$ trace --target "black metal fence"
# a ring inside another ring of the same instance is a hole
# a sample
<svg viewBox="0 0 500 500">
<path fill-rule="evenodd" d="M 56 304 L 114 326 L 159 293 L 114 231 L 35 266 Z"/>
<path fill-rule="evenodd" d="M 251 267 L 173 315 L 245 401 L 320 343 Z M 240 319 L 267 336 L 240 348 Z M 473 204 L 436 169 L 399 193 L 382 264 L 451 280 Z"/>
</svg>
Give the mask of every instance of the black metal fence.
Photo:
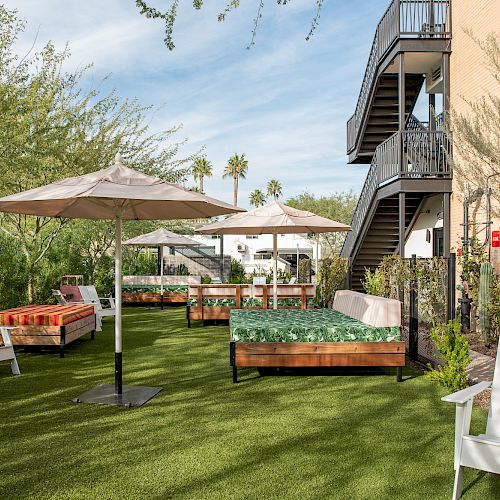
<svg viewBox="0 0 500 500">
<path fill-rule="evenodd" d="M 430 331 L 433 325 L 451 320 L 456 317 L 456 255 L 452 253 L 449 258 L 443 258 L 445 264 L 440 275 L 439 282 L 431 284 L 443 300 L 429 301 L 429 288 L 425 286 L 417 278 L 416 268 L 418 264 L 431 259 L 417 259 L 415 255 L 408 259 L 410 271 L 410 282 L 407 289 L 401 291 L 400 299 L 403 304 L 403 319 L 402 338 L 406 343 L 408 355 L 411 360 L 438 365 L 440 361 L 430 336 Z"/>
</svg>

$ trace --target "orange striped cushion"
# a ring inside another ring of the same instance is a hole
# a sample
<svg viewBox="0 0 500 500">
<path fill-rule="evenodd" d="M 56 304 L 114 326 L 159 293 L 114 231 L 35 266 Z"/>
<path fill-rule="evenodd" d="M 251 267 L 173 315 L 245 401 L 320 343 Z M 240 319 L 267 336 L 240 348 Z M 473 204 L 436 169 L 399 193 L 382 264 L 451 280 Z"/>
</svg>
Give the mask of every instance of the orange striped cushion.
<svg viewBox="0 0 500 500">
<path fill-rule="evenodd" d="M 14 308 L 0 312 L 0 326 L 17 326 L 21 325 L 50 326 L 61 326 L 66 325 L 80 319 L 94 314 L 94 306 L 90 304 L 86 305 L 76 304 L 78 305 L 33 305 Z"/>
</svg>

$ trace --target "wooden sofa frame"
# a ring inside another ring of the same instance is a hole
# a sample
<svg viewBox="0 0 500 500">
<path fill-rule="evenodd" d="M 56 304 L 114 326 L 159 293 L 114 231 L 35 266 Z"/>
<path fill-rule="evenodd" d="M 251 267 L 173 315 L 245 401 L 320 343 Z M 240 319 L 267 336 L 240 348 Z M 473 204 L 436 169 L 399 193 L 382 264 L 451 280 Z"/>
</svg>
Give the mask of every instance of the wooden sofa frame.
<svg viewBox="0 0 500 500">
<path fill-rule="evenodd" d="M 188 298 L 197 298 L 197 305 L 193 307 L 188 304 L 186 312 L 186 316 L 188 324 L 188 329 L 191 325 L 191 320 L 229 320 L 231 309 L 242 309 L 242 299 L 252 297 L 262 299 L 262 306 L 245 307 L 245 309 L 269 309 L 268 301 L 273 297 L 273 284 L 260 285 L 240 284 L 204 284 L 202 285 L 189 285 Z M 300 304 L 298 307 L 292 306 L 280 306 L 279 309 L 307 309 L 307 299 L 315 297 L 316 290 L 314 284 L 278 284 L 278 299 L 291 298 L 300 298 Z M 235 299 L 235 306 L 203 306 L 203 298 L 228 298 Z M 205 295 L 203 290 L 212 289 L 229 289 L 234 289 L 234 293 L 230 295 L 227 293 L 212 293 Z M 191 295 L 191 289 L 196 289 L 196 295 Z M 252 295 L 252 287 L 258 292 Z M 300 288 L 300 292 L 293 292 L 292 290 Z"/>
</svg>

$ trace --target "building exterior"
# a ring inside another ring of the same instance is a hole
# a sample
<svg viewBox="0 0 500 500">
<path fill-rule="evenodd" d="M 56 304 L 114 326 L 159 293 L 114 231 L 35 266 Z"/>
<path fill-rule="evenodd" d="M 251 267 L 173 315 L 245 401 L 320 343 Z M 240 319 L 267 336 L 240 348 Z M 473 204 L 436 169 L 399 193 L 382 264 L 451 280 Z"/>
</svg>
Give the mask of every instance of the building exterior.
<svg viewBox="0 0 500 500">
<path fill-rule="evenodd" d="M 375 268 L 384 256 L 396 253 L 408 257 L 414 254 L 421 257 L 446 256 L 460 247 L 463 230 L 463 199 L 461 183 L 452 171 L 450 159 L 454 153 L 445 122 L 451 108 L 460 113 L 468 112 L 465 100 L 475 101 L 494 89 L 495 82 L 482 60 L 481 50 L 463 29 L 469 29 L 481 40 L 497 28 L 500 17 L 500 2 L 494 0 L 392 0 L 378 24 L 354 114 L 347 123 L 347 151 L 350 163 L 371 164 L 351 224 L 353 231 L 347 236 L 341 255 L 349 259 L 351 287 L 360 291 L 365 268 Z M 487 232 L 483 223 L 482 237 L 486 237 Z M 485 205 L 484 197 L 476 202 Z M 474 212 L 480 214 L 480 206 Z"/>
<path fill-rule="evenodd" d="M 247 274 L 258 273 L 266 273 L 272 270 L 272 259 L 273 237 L 269 234 L 262 235 L 223 235 L 223 253 L 241 262 Z M 305 235 L 285 234 L 278 236 L 278 269 L 296 274 L 297 259 L 312 259 L 312 270 L 314 274 L 316 257 L 320 258 L 321 250 L 314 240 L 309 238 Z M 205 246 L 214 246 L 215 254 L 220 254 L 220 237 L 216 235 L 196 235 L 191 237 Z"/>
</svg>

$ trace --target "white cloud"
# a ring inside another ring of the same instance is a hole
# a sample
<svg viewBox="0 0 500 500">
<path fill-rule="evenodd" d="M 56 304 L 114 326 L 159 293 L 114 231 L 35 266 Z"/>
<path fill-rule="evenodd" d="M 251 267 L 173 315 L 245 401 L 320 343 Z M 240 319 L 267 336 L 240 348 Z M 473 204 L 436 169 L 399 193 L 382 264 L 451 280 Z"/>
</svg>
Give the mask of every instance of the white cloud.
<svg viewBox="0 0 500 500">
<path fill-rule="evenodd" d="M 337 190 L 360 190 L 366 174 L 366 166 L 346 166 L 345 145 L 345 125 L 354 109 L 375 27 L 388 0 L 365 1 L 360 6 L 335 2 L 325 4 L 319 28 L 309 43 L 304 40 L 315 12 L 315 2 L 311 0 L 295 0 L 284 6 L 267 3 L 254 48 L 244 50 L 250 39 L 256 4 L 244 2 L 221 23 L 215 21 L 220 7 L 206 3 L 200 12 L 192 9 L 191 2 L 182 3 L 174 34 L 176 49 L 170 54 L 163 45 L 163 23 L 141 17 L 133 2 L 118 0 L 71 2 L 63 0 L 6 0 L 5 4 L 11 8 L 16 7 L 28 21 L 28 30 L 19 43 L 19 52 L 26 52 L 39 28 L 38 45 L 50 38 L 60 47 L 69 40 L 72 53 L 70 68 L 94 61 L 94 69 L 89 81 L 98 82 L 102 75 L 112 72 L 111 84 L 124 97 L 137 97 L 146 104 L 165 105 L 152 118 L 151 127 L 155 130 L 165 129 L 179 123 L 185 124 L 178 137 L 189 137 L 186 152 L 195 151 L 204 144 L 216 171 L 214 177 L 205 181 L 209 194 L 231 201 L 232 183 L 221 179 L 222 170 L 230 154 L 245 152 L 250 162 L 248 176 L 241 184 L 240 199 L 245 206 L 249 191 L 266 185 L 268 178 L 275 177 L 282 181 L 285 196 L 293 196 L 306 189 L 317 194 L 327 194 Z"/>
</svg>

